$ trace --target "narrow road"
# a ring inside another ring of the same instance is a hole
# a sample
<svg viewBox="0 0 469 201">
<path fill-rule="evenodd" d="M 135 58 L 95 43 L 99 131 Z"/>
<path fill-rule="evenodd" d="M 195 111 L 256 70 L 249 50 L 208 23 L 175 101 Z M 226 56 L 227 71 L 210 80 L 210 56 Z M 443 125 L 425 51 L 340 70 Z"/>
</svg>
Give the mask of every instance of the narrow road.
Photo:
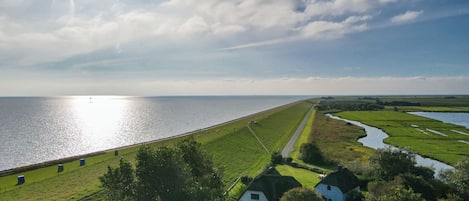
<svg viewBox="0 0 469 201">
<path fill-rule="evenodd" d="M 290 153 L 294 150 L 294 145 L 297 140 L 299 136 L 302 132 L 313 110 L 315 105 L 313 105 L 305 116 L 302 122 L 301 123 L 298 127 L 295 133 L 287 144 L 284 148 L 281 153 L 284 158 L 288 157 Z"/>
</svg>

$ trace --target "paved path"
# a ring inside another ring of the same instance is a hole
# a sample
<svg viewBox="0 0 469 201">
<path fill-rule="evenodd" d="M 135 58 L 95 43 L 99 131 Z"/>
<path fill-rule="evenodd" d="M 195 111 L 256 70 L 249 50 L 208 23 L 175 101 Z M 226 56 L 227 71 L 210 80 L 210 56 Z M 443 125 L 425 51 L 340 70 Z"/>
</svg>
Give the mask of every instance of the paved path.
<svg viewBox="0 0 469 201">
<path fill-rule="evenodd" d="M 282 151 L 282 157 L 286 158 L 287 157 L 288 157 L 290 153 L 294 150 L 294 145 L 297 140 L 299 136 L 302 132 L 313 110 L 315 106 L 316 105 L 313 105 L 305 116 L 302 122 L 301 123 L 298 127 L 295 133 L 287 144 Z"/>
<path fill-rule="evenodd" d="M 251 133 L 257 140 L 262 146 L 268 154 L 269 153 L 270 153 L 268 149 L 267 148 L 257 136 L 253 130 L 251 129 L 250 124 L 249 122 L 247 126 Z"/>
</svg>

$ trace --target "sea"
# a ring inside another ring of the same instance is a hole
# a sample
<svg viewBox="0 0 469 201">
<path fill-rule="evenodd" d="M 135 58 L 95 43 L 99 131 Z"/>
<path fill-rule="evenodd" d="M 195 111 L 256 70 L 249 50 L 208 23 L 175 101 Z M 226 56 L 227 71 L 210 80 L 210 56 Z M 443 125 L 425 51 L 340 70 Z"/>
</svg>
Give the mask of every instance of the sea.
<svg viewBox="0 0 469 201">
<path fill-rule="evenodd" d="M 255 113 L 310 97 L 300 96 L 237 96 L 153 97 L 97 96 L 70 96 L 66 97 L 0 97 L 0 171 L 22 166 L 73 156 L 79 155 L 166 138 L 205 128 Z"/>
<path fill-rule="evenodd" d="M 411 114 L 429 118 L 434 119 L 445 122 L 446 123 L 451 123 L 457 125 L 463 126 L 469 129 L 469 113 L 465 113 L 447 112 L 409 112 L 409 114 Z"/>
</svg>

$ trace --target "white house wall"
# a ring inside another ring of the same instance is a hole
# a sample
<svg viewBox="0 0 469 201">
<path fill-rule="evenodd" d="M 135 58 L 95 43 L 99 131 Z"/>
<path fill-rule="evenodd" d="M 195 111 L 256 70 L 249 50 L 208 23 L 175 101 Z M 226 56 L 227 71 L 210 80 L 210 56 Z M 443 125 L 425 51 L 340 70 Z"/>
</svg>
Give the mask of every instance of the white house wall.
<svg viewBox="0 0 469 201">
<path fill-rule="evenodd" d="M 339 188 L 335 186 L 331 186 L 330 190 L 327 189 L 327 186 L 329 186 L 324 184 L 320 184 L 316 186 L 316 191 L 321 197 L 323 196 L 329 201 L 329 199 L 332 201 L 345 201 L 345 198 L 342 192 Z"/>
<path fill-rule="evenodd" d="M 250 190 L 246 191 L 243 195 L 239 200 L 240 201 L 269 201 L 266 197 L 263 192 L 257 191 L 248 191 Z M 259 200 L 252 200 L 251 197 L 251 193 L 259 194 Z"/>
</svg>

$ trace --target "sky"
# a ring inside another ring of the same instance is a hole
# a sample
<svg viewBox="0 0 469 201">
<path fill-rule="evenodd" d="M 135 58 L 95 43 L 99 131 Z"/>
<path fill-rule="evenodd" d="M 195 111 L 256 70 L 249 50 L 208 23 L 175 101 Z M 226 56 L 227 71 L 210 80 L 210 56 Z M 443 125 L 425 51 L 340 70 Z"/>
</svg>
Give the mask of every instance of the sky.
<svg viewBox="0 0 469 201">
<path fill-rule="evenodd" d="M 0 96 L 120 95 L 141 96 L 189 95 L 359 95 L 418 94 L 469 94 L 469 1 L 465 0 L 165 0 L 0 0 Z"/>
</svg>

